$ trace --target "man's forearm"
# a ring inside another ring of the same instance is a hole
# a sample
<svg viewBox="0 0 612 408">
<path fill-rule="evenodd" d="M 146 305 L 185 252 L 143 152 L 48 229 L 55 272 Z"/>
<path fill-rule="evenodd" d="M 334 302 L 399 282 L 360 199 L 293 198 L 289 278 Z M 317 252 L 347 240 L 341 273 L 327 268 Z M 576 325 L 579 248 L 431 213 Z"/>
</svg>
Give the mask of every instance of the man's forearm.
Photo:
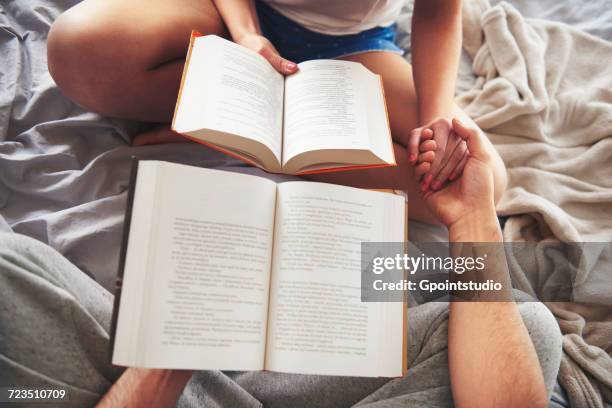
<svg viewBox="0 0 612 408">
<path fill-rule="evenodd" d="M 535 350 L 517 307 L 510 298 L 505 301 L 477 302 L 451 302 L 450 307 L 448 336 L 449 340 L 449 368 L 454 402 L 457 407 L 511 407 L 518 406 L 547 407 L 547 396 L 543 376 Z M 501 242 L 501 232 L 493 209 L 484 209 L 479 213 L 464 217 L 449 228 L 450 239 L 454 242 L 481 242 L 500 243 L 494 260 L 490 259 L 486 264 L 488 268 L 499 268 L 487 271 L 496 281 L 503 280 L 509 286 L 509 277 L 500 275 L 507 275 L 507 267 Z M 495 251 L 495 245 L 490 246 Z"/>
<path fill-rule="evenodd" d="M 261 34 L 261 30 L 254 0 L 214 0 L 215 5 L 233 39 L 237 40 L 245 34 Z"/>
<path fill-rule="evenodd" d="M 97 406 L 98 408 L 115 407 L 145 407 L 149 408 L 166 407 L 174 407 L 184 388 L 194 372 L 187 370 L 171 370 L 128 368 L 117 381 L 103 397 Z"/>
<path fill-rule="evenodd" d="M 486 242 L 491 243 L 498 242 L 502 243 L 502 236 L 493 201 L 487 208 L 481 208 L 477 211 L 466 214 L 453 224 L 448 226 L 449 230 L 449 242 Z"/>
<path fill-rule="evenodd" d="M 456 407 L 532 407 L 547 407 L 547 395 L 543 376 L 535 350 L 517 307 L 513 302 L 453 302 L 450 307 L 448 336 L 449 340 L 449 369 L 453 396 Z"/>
<path fill-rule="evenodd" d="M 416 0 L 414 10 L 412 28 L 412 42 L 411 46 L 414 81 L 418 100 L 419 122 L 423 125 L 441 117 L 449 117 L 452 111 L 456 79 L 462 42 L 461 21 L 461 0 Z"/>
</svg>

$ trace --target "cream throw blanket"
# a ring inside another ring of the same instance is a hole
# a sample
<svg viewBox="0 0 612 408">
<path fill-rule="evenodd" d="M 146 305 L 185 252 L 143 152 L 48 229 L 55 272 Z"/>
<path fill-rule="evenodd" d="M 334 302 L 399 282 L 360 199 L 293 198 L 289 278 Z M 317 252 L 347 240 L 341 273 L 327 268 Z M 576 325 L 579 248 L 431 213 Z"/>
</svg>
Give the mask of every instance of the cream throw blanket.
<svg viewBox="0 0 612 408">
<path fill-rule="evenodd" d="M 464 48 L 472 59 L 476 80 L 470 89 L 458 95 L 458 103 L 489 136 L 508 167 L 509 187 L 498 207 L 499 214 L 511 216 L 503 229 L 506 242 L 533 241 L 540 243 L 530 256 L 509 256 L 513 277 L 519 288 L 536 296 L 547 291 L 547 282 L 554 279 L 555 266 L 559 260 L 554 249 L 564 242 L 610 242 L 612 238 L 612 45 L 560 23 L 524 18 L 510 5 L 503 3 L 491 8 L 486 0 L 464 2 Z M 549 306 L 557 318 L 564 336 L 564 354 L 559 377 L 574 407 L 601 407 L 612 402 L 612 275 L 610 245 L 594 245 L 585 253 L 574 254 L 574 304 L 550 303 Z M 576 303 L 592 303 L 588 307 Z"/>
</svg>

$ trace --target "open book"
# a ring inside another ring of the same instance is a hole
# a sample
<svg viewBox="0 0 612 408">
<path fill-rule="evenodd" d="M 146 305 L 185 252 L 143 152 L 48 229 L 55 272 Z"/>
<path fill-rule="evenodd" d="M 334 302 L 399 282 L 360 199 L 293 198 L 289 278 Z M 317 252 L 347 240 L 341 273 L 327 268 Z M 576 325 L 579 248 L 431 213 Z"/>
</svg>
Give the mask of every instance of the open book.
<svg viewBox="0 0 612 408">
<path fill-rule="evenodd" d="M 261 177 L 154 161 L 139 161 L 131 210 L 126 215 L 127 246 L 122 256 L 122 283 L 116 297 L 112 361 L 114 365 L 156 368 L 187 369 L 257 370 L 334 375 L 396 377 L 405 373 L 406 307 L 402 302 L 388 303 L 361 302 L 360 250 L 362 241 L 404 241 L 406 207 L 405 198 L 394 194 L 320 183 L 295 181 L 278 184 Z"/>
<path fill-rule="evenodd" d="M 379 167 L 396 165 L 381 79 L 359 63 L 335 60 L 314 60 L 299 64 L 299 73 L 286 77 L 280 74 L 260 55 L 246 48 L 216 36 L 200 36 L 193 34 L 191 40 L 172 126 L 173 130 L 197 142 L 203 143 L 274 173 L 299 174 L 365 167 Z"/>
</svg>

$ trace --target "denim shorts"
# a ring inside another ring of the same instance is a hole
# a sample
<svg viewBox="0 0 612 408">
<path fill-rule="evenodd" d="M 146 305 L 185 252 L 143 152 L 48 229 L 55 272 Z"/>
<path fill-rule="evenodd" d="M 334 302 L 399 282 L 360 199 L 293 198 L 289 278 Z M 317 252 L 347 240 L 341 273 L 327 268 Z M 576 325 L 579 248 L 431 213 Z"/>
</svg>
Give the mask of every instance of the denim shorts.
<svg viewBox="0 0 612 408">
<path fill-rule="evenodd" d="M 401 55 L 405 52 L 395 43 L 396 28 L 395 24 L 385 27 L 376 27 L 357 34 L 345 35 L 326 35 L 309 30 L 278 12 L 262 1 L 255 1 L 262 31 L 265 37 L 270 40 L 282 56 L 297 63 L 314 59 L 330 59 L 372 51 L 380 51 L 391 52 Z"/>
</svg>

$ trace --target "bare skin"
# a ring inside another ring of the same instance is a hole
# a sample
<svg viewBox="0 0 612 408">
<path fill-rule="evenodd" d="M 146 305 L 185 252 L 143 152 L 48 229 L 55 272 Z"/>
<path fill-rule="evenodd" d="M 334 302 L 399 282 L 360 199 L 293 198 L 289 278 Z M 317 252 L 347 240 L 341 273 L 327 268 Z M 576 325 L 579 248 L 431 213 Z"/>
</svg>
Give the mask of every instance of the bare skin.
<svg viewBox="0 0 612 408">
<path fill-rule="evenodd" d="M 193 374 L 193 371 L 187 370 L 172 370 L 154 369 L 128 368 L 121 376 L 118 380 L 102 398 L 96 406 L 100 408 L 127 407 L 140 408 L 151 408 L 174 407 L 182 392 L 185 386 Z"/>
<path fill-rule="evenodd" d="M 49 71 L 58 85 L 66 95 L 84 107 L 104 115 L 150 122 L 169 123 L 172 117 L 190 34 L 193 28 L 207 34 L 215 34 L 227 37 L 228 33 L 213 3 L 209 0 L 177 0 L 172 2 L 164 0 L 85 0 L 63 13 L 52 25 L 48 40 L 48 57 Z"/>
<path fill-rule="evenodd" d="M 295 72 L 297 67 L 277 53 L 273 46 L 261 34 L 257 17 L 251 0 L 178 0 L 171 2 L 163 0 L 84 0 L 59 17 L 52 27 L 48 43 L 49 70 L 64 93 L 84 107 L 105 115 L 158 123 L 169 123 L 172 117 L 190 31 L 195 29 L 203 33 L 224 36 L 261 53 L 278 70 L 284 74 Z M 460 141 L 463 150 L 447 142 L 451 137 L 450 118 L 458 116 L 471 125 L 470 119 L 452 102 L 460 45 L 460 0 L 416 0 L 413 22 L 413 39 L 414 69 L 398 55 L 382 52 L 368 52 L 345 58 L 361 63 L 382 76 L 398 166 L 394 168 L 368 170 L 311 176 L 313 180 L 370 188 L 393 188 L 407 191 L 411 199 L 409 217 L 431 223 L 439 223 L 417 193 L 423 189 L 440 189 L 453 173 L 455 178 L 459 176 L 464 164 L 465 143 Z M 179 140 L 166 126 L 141 135 L 135 139 L 135 144 L 161 143 Z M 505 190 L 506 175 L 502 160 L 496 160 L 494 173 L 497 198 Z M 415 165 L 428 162 L 428 158 L 431 162 L 421 181 L 415 177 Z M 432 138 L 435 142 L 419 147 L 423 141 Z M 488 146 L 492 155 L 498 157 L 492 146 Z M 434 151 L 435 155 L 427 155 L 428 148 Z M 442 178 L 436 184 L 434 178 Z"/>
<path fill-rule="evenodd" d="M 448 352 L 450 380 L 454 402 L 457 407 L 548 407 L 546 388 L 536 352 L 516 305 L 510 295 L 505 301 L 477 302 L 451 302 L 449 307 Z M 478 129 L 467 126 L 454 119 L 453 127 L 458 135 L 466 141 L 470 154 L 466 162 L 464 176 L 439 191 L 425 193 L 425 202 L 448 228 L 450 242 L 472 242 L 495 243 L 503 242 L 495 211 L 494 176 L 491 164 L 494 159 L 487 148 L 487 137 Z M 510 287 L 509 272 L 505 271 L 506 287 Z M 487 270 L 489 276 L 501 271 Z"/>
</svg>

